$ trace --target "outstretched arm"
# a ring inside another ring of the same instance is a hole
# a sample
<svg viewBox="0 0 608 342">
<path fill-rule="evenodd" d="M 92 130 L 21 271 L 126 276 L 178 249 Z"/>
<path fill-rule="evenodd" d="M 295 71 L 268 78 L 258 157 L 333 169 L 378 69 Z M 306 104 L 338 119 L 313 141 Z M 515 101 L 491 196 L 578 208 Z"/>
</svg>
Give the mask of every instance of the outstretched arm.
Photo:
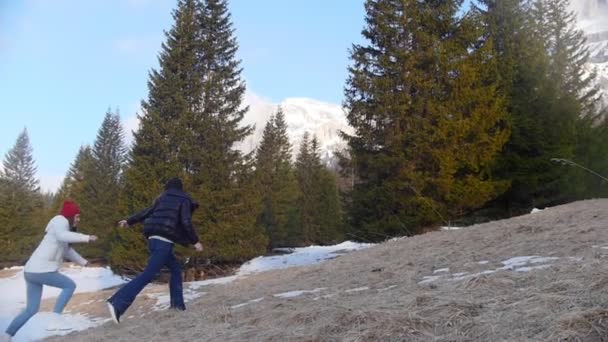
<svg viewBox="0 0 608 342">
<path fill-rule="evenodd" d="M 152 206 L 145 209 L 135 214 L 128 218 L 125 222 L 127 226 L 131 226 L 138 223 L 142 222 L 152 214 L 157 203 L 157 200 L 155 200 Z"/>
<path fill-rule="evenodd" d="M 75 232 L 70 231 L 69 226 L 66 220 L 65 225 L 59 223 L 52 227 L 52 232 L 55 236 L 55 238 L 59 241 L 70 243 L 84 243 L 94 241 L 90 235 L 83 234 Z"/>
</svg>

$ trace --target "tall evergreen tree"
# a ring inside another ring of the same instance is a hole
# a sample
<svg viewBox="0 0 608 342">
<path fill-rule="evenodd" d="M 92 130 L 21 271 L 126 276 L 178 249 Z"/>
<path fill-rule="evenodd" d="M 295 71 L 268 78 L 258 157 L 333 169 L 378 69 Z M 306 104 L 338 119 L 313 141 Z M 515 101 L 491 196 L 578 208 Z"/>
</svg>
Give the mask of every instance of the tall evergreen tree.
<svg viewBox="0 0 608 342">
<path fill-rule="evenodd" d="M 576 14 L 570 10 L 570 0 L 535 0 L 534 12 L 535 26 L 540 27 L 539 31 L 543 33 L 542 39 L 545 43 L 550 59 L 550 76 L 552 81 L 559 85 L 559 89 L 563 96 L 569 96 L 574 98 L 580 106 L 581 115 L 597 113 L 599 96 L 598 95 L 599 89 L 594 86 L 595 73 L 585 66 L 590 57 L 583 31 L 577 27 Z"/>
<path fill-rule="evenodd" d="M 370 240 L 379 240 L 390 236 L 417 233 L 422 226 L 436 223 L 477 208 L 504 191 L 505 183 L 492 180 L 489 172 L 491 164 L 508 137 L 503 100 L 498 92 L 496 81 L 486 76 L 493 74 L 496 66 L 487 42 L 479 41 L 481 25 L 473 15 L 457 16 L 463 1 L 423 1 L 369 0 L 365 3 L 367 24 L 363 34 L 370 44 L 353 46 L 350 73 L 345 92 L 348 122 L 356 129 L 353 135 L 345 135 L 352 151 L 352 161 L 358 181 L 354 188 L 349 216 L 354 235 Z"/>
<path fill-rule="evenodd" d="M 130 212 L 146 207 L 162 189 L 163 182 L 169 177 L 180 176 L 184 179 L 185 187 L 202 205 L 193 218 L 205 248 L 205 257 L 219 261 L 239 261 L 263 253 L 267 243 L 263 230 L 256 223 L 256 215 L 260 202 L 259 191 L 242 191 L 254 188 L 251 162 L 233 146 L 250 133 L 252 127 L 239 125 L 247 109 L 241 105 L 245 87 L 241 80 L 239 62 L 235 57 L 237 49 L 226 1 L 210 0 L 180 0 L 174 14 L 175 24 L 169 32 L 159 59 L 159 71 L 153 71 L 150 76 L 148 100 L 142 103 L 141 129 L 135 134 L 135 140 L 126 172 L 125 207 Z M 127 247 L 133 244 L 142 246 L 130 231 L 124 231 L 114 246 L 112 260 L 116 263 L 123 257 L 132 264 L 141 265 L 144 254 Z"/>
<path fill-rule="evenodd" d="M 559 109 L 568 109 L 571 113 L 575 122 L 573 130 L 576 136 L 573 142 L 575 148 L 573 159 L 588 165 L 602 165 L 593 160 L 597 158 L 604 159 L 597 154 L 599 148 L 605 147 L 602 136 L 605 132 L 601 118 L 602 118 L 599 88 L 595 86 L 596 75 L 587 65 L 590 55 L 583 32 L 577 26 L 575 13 L 570 11 L 570 0 L 536 0 L 535 5 L 535 26 L 543 27 L 542 32 L 546 32 L 544 39 L 550 60 L 550 78 L 552 82 L 559 86 Z M 560 170 L 568 175 L 563 188 L 564 200 L 572 200 L 586 197 L 592 194 L 597 194 L 597 179 L 579 169 Z"/>
<path fill-rule="evenodd" d="M 343 241 L 345 237 L 345 226 L 343 220 L 343 213 L 340 195 L 338 189 L 338 183 L 336 175 L 325 167 L 319 168 L 319 174 L 317 180 L 318 186 L 318 190 L 315 214 L 315 218 L 318 228 L 318 234 L 315 239 L 315 243 L 323 245 L 333 245 Z"/>
<path fill-rule="evenodd" d="M 296 172 L 300 193 L 298 201 L 299 216 L 298 227 L 296 232 L 291 233 L 292 244 L 306 245 L 312 243 L 316 235 L 318 229 L 315 225 L 314 218 L 315 214 L 314 209 L 315 204 L 314 171 L 313 164 L 315 163 L 314 158 L 311 152 L 311 142 L 309 133 L 305 132 L 300 145 L 299 151 L 296 157 Z"/>
<path fill-rule="evenodd" d="M 501 91 L 507 97 L 507 107 L 512 127 L 512 134 L 496 164 L 495 175 L 512 183 L 509 189 L 495 204 L 508 214 L 515 214 L 526 211 L 533 206 L 555 205 L 567 201 L 579 185 L 574 178 L 575 170 L 562 168 L 551 162 L 551 158 L 574 158 L 576 151 L 577 131 L 582 128 L 580 119 L 585 107 L 591 109 L 595 91 L 588 88 L 590 80 L 582 74 L 580 68 L 586 57 L 582 37 L 573 30 L 571 18 L 564 10 L 565 1 L 555 0 L 529 2 L 518 0 L 483 0 L 481 12 L 488 29 L 488 40 L 509 43 L 493 45 L 501 67 L 499 75 Z"/>
<path fill-rule="evenodd" d="M 42 235 L 43 229 L 38 226 L 37 213 L 42 212 L 43 204 L 42 197 L 36 176 L 36 168 L 32 149 L 26 128 L 19 135 L 13 147 L 6 153 L 3 163 L 3 171 L 0 175 L 0 219 L 0 260 L 11 263 L 20 263 L 24 261 L 38 238 Z"/>
<path fill-rule="evenodd" d="M 149 205 L 162 189 L 163 181 L 171 177 L 182 175 L 189 170 L 184 152 L 188 147 L 185 142 L 192 129 L 190 122 L 200 104 L 201 82 L 197 70 L 198 27 L 197 20 L 197 0 L 180 0 L 173 14 L 174 24 L 170 31 L 166 33 L 166 42 L 162 44 L 162 48 L 159 58 L 159 70 L 150 71 L 148 86 L 149 90 L 148 100 L 142 102 L 143 115 L 139 116 L 140 128 L 134 135 L 134 141 L 126 174 L 126 201 L 129 213 Z"/>
<path fill-rule="evenodd" d="M 188 145 L 188 136 L 193 134 L 192 119 L 200 106 L 201 82 L 197 65 L 197 57 L 199 30 L 197 17 L 198 0 L 179 0 L 173 14 L 174 23 L 171 29 L 165 33 L 166 40 L 162 45 L 159 57 L 159 69 L 150 71 L 148 86 L 149 90 L 148 99 L 142 102 L 142 115 L 139 116 L 140 124 L 139 130 L 134 133 L 134 140 L 125 172 L 125 189 L 121 198 L 125 214 L 141 210 L 150 205 L 163 188 L 163 183 L 171 177 L 182 176 L 188 185 L 187 173 L 192 171 L 185 151 L 196 148 Z M 113 235 L 110 261 L 114 269 L 129 272 L 138 272 L 146 263 L 146 247 L 142 234 L 133 230 L 119 230 Z"/>
<path fill-rule="evenodd" d="M 227 262 L 244 260 L 264 252 L 267 241 L 262 228 L 256 224 L 258 210 L 244 211 L 239 208 L 260 206 L 259 192 L 254 191 L 244 192 L 240 185 L 243 180 L 252 181 L 248 160 L 251 156 L 245 156 L 234 146 L 251 133 L 253 127 L 240 123 L 249 108 L 242 106 L 242 99 L 245 92 L 245 83 L 240 79 L 241 69 L 236 54 L 238 48 L 226 0 L 202 0 L 198 13 L 199 37 L 197 49 L 197 68 L 198 76 L 201 81 L 200 105 L 192 122 L 193 134 L 189 139 L 190 150 L 188 154 L 192 169 L 192 183 L 195 197 L 201 198 L 200 215 L 195 220 L 202 232 L 201 238 L 208 254 L 212 259 Z"/>
<path fill-rule="evenodd" d="M 313 243 L 318 244 L 334 244 L 343 240 L 344 236 L 340 199 L 337 187 L 337 181 L 335 175 L 322 164 L 320 159 L 318 139 L 314 136 L 311 140 L 309 134 L 305 133 L 297 156 L 296 165 L 297 178 L 300 189 L 300 195 L 298 203 L 299 215 L 297 234 L 293 234 L 295 244 L 301 245 Z"/>
<path fill-rule="evenodd" d="M 85 174 L 86 170 L 91 169 L 92 157 L 92 151 L 90 146 L 86 145 L 80 147 L 76 156 L 65 176 L 60 187 L 55 195 L 53 206 L 54 212 L 59 212 L 63 201 L 70 199 L 74 199 L 79 196 L 80 196 L 83 191 Z"/>
<path fill-rule="evenodd" d="M 90 163 L 82 165 L 82 173 L 81 190 L 73 196 L 81 206 L 83 226 L 87 231 L 100 237 L 101 243 L 84 247 L 85 255 L 91 258 L 107 258 L 110 248 L 110 242 L 108 238 L 112 230 L 121 216 L 119 198 L 123 187 L 122 178 L 122 171 L 125 160 L 125 154 L 124 135 L 118 112 L 114 113 L 108 109 L 91 150 L 91 156 Z"/>
<path fill-rule="evenodd" d="M 570 120 L 566 122 L 570 128 L 567 132 L 574 136 L 571 140 L 571 158 L 583 162 L 593 163 L 586 158 L 597 147 L 585 145 L 591 141 L 585 135 L 603 132 L 595 127 L 598 121 L 600 104 L 599 88 L 594 85 L 596 74 L 587 67 L 590 55 L 583 32 L 577 26 L 575 13 L 570 11 L 570 0 L 536 0 L 535 5 L 535 26 L 543 28 L 538 30 L 547 34 L 543 38 L 549 57 L 550 67 L 549 78 L 557 87 L 558 95 L 557 108 L 564 117 Z M 563 202 L 583 197 L 585 192 L 589 189 L 589 185 L 595 186 L 596 181 L 590 179 L 581 169 L 560 170 L 563 178 L 559 200 Z"/>
<path fill-rule="evenodd" d="M 291 146 L 287 132 L 287 127 L 282 109 L 278 108 L 276 115 L 271 116 L 265 127 L 262 139 L 256 153 L 256 174 L 262 193 L 262 211 L 257 220 L 265 230 L 269 238 L 270 248 L 288 245 L 288 233 L 295 231 L 297 211 L 296 203 L 298 195 L 298 188 L 291 160 Z"/>
<path fill-rule="evenodd" d="M 39 181 L 35 176 L 36 172 L 36 168 L 32 153 L 32 149 L 27 131 L 25 128 L 19 135 L 15 144 L 8 152 L 5 156 L 3 163 L 3 177 L 10 183 L 14 190 L 23 193 L 35 193 L 39 191 Z"/>
</svg>

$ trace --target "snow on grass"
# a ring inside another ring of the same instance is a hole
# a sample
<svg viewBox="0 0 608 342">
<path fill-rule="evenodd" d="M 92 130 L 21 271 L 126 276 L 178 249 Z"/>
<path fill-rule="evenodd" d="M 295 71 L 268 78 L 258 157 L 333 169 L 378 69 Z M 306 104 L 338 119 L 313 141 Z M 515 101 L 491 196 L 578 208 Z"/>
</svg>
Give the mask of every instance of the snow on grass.
<svg viewBox="0 0 608 342">
<path fill-rule="evenodd" d="M 448 268 L 440 268 L 442 269 L 438 269 L 434 271 L 433 270 L 433 274 L 448 272 L 449 272 L 450 269 Z"/>
<path fill-rule="evenodd" d="M 76 293 L 94 292 L 125 283 L 127 280 L 114 274 L 109 268 L 97 267 L 88 267 L 72 266 L 60 270 L 61 273 L 66 275 L 76 282 Z M 7 307 L 15 306 L 17 302 L 19 308 L 24 305 L 26 297 L 25 290 L 25 281 L 23 278 L 23 267 L 11 267 L 12 270 L 20 270 L 14 275 L 7 278 L 0 278 L 0 312 Z M 56 287 L 45 287 L 42 293 L 42 298 L 53 298 L 58 296 L 61 290 Z"/>
<path fill-rule="evenodd" d="M 263 300 L 264 298 L 265 297 L 262 297 L 258 298 L 248 301 L 244 303 L 239 304 L 231 306 L 231 309 L 235 309 L 246 306 L 250 304 L 259 302 Z"/>
<path fill-rule="evenodd" d="M 365 286 L 366 287 L 361 287 L 345 290 L 345 293 L 349 293 L 358 292 L 369 290 L 369 287 Z"/>
<path fill-rule="evenodd" d="M 76 282 L 76 293 L 94 292 L 125 283 L 126 279 L 116 275 L 108 268 L 94 267 L 68 267 L 60 270 L 61 273 L 66 275 Z M 5 278 L 0 278 L 0 314 L 7 311 L 14 311 L 13 308 L 21 308 L 25 305 L 26 297 L 25 281 L 22 267 L 17 268 L 13 267 L 13 270 L 20 270 L 15 275 Z M 57 297 L 61 291 L 60 289 L 45 286 L 43 292 L 42 299 Z"/>
<path fill-rule="evenodd" d="M 445 226 L 441 227 L 441 230 L 445 231 L 456 230 L 460 230 L 464 228 L 462 227 L 456 227 L 448 226 Z"/>
<path fill-rule="evenodd" d="M 476 273 L 461 272 L 459 273 L 449 274 L 443 269 L 435 270 L 431 276 L 425 276 L 417 284 L 424 285 L 442 279 L 450 281 L 457 281 L 482 275 L 491 274 L 503 270 L 508 270 L 518 272 L 529 272 L 535 270 L 551 267 L 551 263 L 561 258 L 557 257 L 525 256 L 521 256 L 508 259 L 501 262 L 504 266 L 496 269 L 486 270 Z M 579 261 L 583 259 L 569 256 L 569 260 Z M 488 261 L 482 261 L 477 263 L 483 265 L 488 264 Z"/>
<path fill-rule="evenodd" d="M 80 314 L 67 314 L 59 315 L 47 312 L 40 312 L 33 317 L 16 335 L 12 342 L 36 340 L 55 335 L 64 335 L 72 331 L 83 330 L 104 323 L 106 319 L 93 318 Z M 25 306 L 26 298 L 25 280 L 23 274 L 23 267 L 12 267 L 8 269 L 19 271 L 11 277 L 0 278 L 0 330 L 4 331 L 15 316 L 19 314 Z M 95 292 L 125 283 L 126 279 L 112 273 L 110 268 L 69 266 L 59 271 L 74 280 L 77 286 L 75 293 Z M 44 299 L 58 297 L 60 289 L 44 286 L 42 297 Z"/>
<path fill-rule="evenodd" d="M 62 336 L 74 331 L 79 331 L 88 329 L 102 324 L 110 320 L 107 318 L 92 318 L 82 314 L 63 314 L 61 315 L 50 312 L 39 312 L 28 321 L 17 333 L 12 340 L 12 342 L 26 342 L 38 340 L 51 336 L 58 335 Z M 15 315 L 7 315 L 3 313 L 0 316 L 0 328 L 3 333 Z"/>
<path fill-rule="evenodd" d="M 316 293 L 324 290 L 327 288 L 316 288 L 312 290 L 300 290 L 290 291 L 273 295 L 274 297 L 283 298 L 291 298 L 299 296 L 308 293 Z"/>
<path fill-rule="evenodd" d="M 186 285 L 189 289 L 196 290 L 204 286 L 223 284 L 227 284 L 237 279 L 237 277 L 235 276 L 227 276 L 229 277 L 225 277 L 212 279 L 201 281 L 195 281 L 186 283 Z"/>
<path fill-rule="evenodd" d="M 377 291 L 379 292 L 383 292 L 389 290 L 390 290 L 397 287 L 397 285 L 390 285 L 390 286 L 383 288 L 378 289 Z"/>
<path fill-rule="evenodd" d="M 259 257 L 251 260 L 243 265 L 237 272 L 237 276 L 266 271 L 296 266 L 300 266 L 314 264 L 324 260 L 331 259 L 350 251 L 358 250 L 370 247 L 373 244 L 364 244 L 347 241 L 337 245 L 331 246 L 313 246 L 302 248 L 295 248 L 293 253 L 285 255 L 272 256 L 266 257 Z"/>
<path fill-rule="evenodd" d="M 504 266 L 498 269 L 500 270 L 503 269 L 511 270 L 520 271 L 519 268 L 523 268 L 529 264 L 547 263 L 560 259 L 557 257 L 551 257 L 529 256 L 523 256 L 511 258 L 501 262 Z"/>
<path fill-rule="evenodd" d="M 432 282 L 433 282 L 442 278 L 444 277 L 442 276 L 424 276 L 422 280 L 422 281 L 419 282 L 419 284 L 426 284 Z"/>
<path fill-rule="evenodd" d="M 153 311 L 167 310 L 170 306 L 170 294 L 163 292 L 162 293 L 150 294 L 146 295 L 150 298 L 156 298 L 157 300 L 153 307 Z M 201 292 L 191 289 L 185 288 L 183 294 L 184 303 L 187 303 L 206 294 L 206 292 Z"/>
</svg>

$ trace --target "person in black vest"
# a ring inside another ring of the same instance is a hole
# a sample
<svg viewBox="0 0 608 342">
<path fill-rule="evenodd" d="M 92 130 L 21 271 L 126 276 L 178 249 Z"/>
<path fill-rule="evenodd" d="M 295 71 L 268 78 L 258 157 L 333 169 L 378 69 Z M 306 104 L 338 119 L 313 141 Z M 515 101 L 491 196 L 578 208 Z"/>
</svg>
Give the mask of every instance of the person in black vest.
<svg viewBox="0 0 608 342">
<path fill-rule="evenodd" d="M 144 228 L 143 232 L 148 240 L 148 248 L 150 252 L 150 257 L 147 265 L 142 273 L 125 285 L 106 301 L 114 323 L 119 323 L 121 317 L 144 287 L 151 282 L 164 266 L 168 267 L 171 273 L 170 282 L 170 307 L 177 310 L 185 310 L 183 294 L 181 267 L 173 252 L 175 242 L 184 246 L 193 245 L 199 253 L 203 248 L 194 229 L 191 218 L 194 211 L 198 206 L 183 190 L 183 186 L 180 178 L 172 178 L 165 184 L 165 190 L 154 202 L 152 206 L 128 218 L 119 222 L 119 226 L 125 228 L 143 222 Z"/>
</svg>

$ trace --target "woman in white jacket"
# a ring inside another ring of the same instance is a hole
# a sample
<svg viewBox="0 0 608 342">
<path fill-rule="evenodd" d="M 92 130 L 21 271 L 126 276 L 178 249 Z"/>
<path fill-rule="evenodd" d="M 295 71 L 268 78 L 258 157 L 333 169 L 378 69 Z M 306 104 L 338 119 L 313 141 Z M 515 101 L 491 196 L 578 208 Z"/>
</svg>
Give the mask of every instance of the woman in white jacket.
<svg viewBox="0 0 608 342">
<path fill-rule="evenodd" d="M 53 312 L 61 314 L 74 292 L 76 285 L 72 280 L 58 271 L 65 258 L 82 266 L 88 264 L 86 260 L 69 246 L 73 243 L 82 243 L 96 241 L 97 237 L 93 235 L 88 235 L 72 232 L 70 227 L 76 227 L 80 220 L 80 209 L 76 203 L 69 201 L 65 201 L 60 214 L 51 219 L 46 228 L 46 233 L 41 242 L 27 262 L 24 268 L 24 274 L 27 290 L 27 302 L 26 309 L 18 316 L 12 322 L 6 330 L 4 339 L 9 341 L 30 318 L 38 312 L 40 306 L 43 284 L 63 289 L 54 306 Z"/>
</svg>

